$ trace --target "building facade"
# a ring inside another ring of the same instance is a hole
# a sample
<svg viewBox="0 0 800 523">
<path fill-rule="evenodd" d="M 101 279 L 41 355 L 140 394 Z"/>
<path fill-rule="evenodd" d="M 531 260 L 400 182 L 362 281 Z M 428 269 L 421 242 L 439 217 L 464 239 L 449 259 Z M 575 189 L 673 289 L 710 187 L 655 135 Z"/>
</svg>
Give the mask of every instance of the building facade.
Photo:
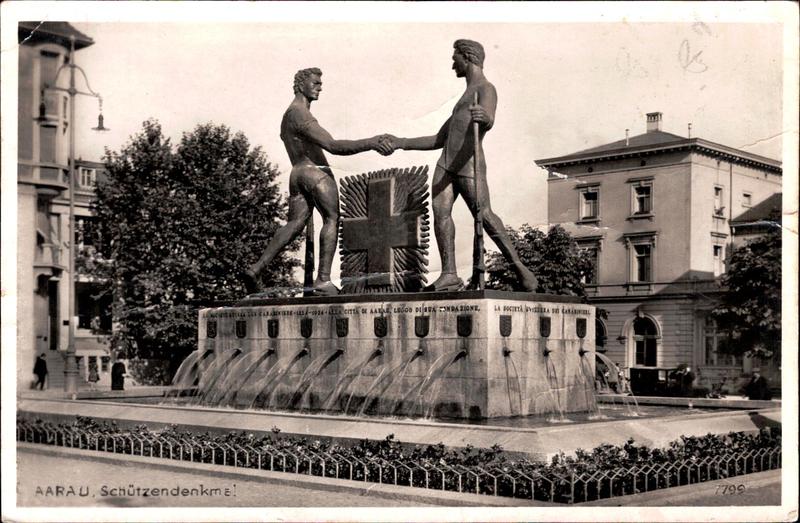
<svg viewBox="0 0 800 523">
<path fill-rule="evenodd" d="M 18 140 L 17 277 L 17 381 L 20 388 L 29 383 L 36 354 L 47 354 L 49 388 L 63 386 L 63 354 L 67 349 L 69 305 L 69 151 L 69 95 L 50 87 L 68 87 L 68 70 L 62 67 L 68 63 L 70 44 L 73 37 L 77 53 L 95 42 L 65 22 L 21 22 L 19 28 Z M 110 320 L 104 312 L 107 308 L 88 291 L 94 285 L 80 274 L 76 279 L 76 350 L 79 357 L 79 370 L 85 379 L 90 357 L 95 358 L 99 369 L 109 363 L 104 331 L 110 331 Z M 91 213 L 90 204 L 93 194 L 93 183 L 98 175 L 102 177 L 102 165 L 92 162 L 76 161 L 76 192 L 74 196 L 78 253 L 87 242 Z M 101 319 L 86 319 L 87 314 L 95 314 Z"/>
<path fill-rule="evenodd" d="M 754 364 L 746 358 L 734 357 L 720 350 L 727 341 L 709 316 L 721 291 L 720 276 L 725 272 L 725 261 L 735 244 L 730 221 L 781 192 L 782 171 L 780 162 L 698 138 L 687 138 L 662 131 L 662 113 L 649 113 L 646 133 L 579 152 L 535 162 L 548 171 L 548 216 L 550 224 L 560 224 L 575 236 L 580 247 L 591 252 L 595 261 L 595 277 L 586 284 L 590 302 L 606 311 L 608 317 L 597 319 L 598 348 L 619 365 L 631 369 L 673 369 L 682 363 L 691 366 L 704 386 L 722 386 L 731 392 Z"/>
</svg>

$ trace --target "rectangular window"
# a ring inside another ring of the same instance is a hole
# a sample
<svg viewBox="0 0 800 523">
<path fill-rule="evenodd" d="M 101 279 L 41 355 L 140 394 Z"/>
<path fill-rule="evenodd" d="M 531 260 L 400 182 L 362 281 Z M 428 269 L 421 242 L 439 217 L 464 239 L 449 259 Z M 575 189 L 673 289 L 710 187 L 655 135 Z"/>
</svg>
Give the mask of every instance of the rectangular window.
<svg viewBox="0 0 800 523">
<path fill-rule="evenodd" d="M 591 274 L 582 276 L 582 282 L 586 285 L 594 285 L 598 284 L 599 266 L 599 247 L 596 245 L 584 245 L 579 248 L 588 255 L 591 262 L 592 271 Z"/>
<path fill-rule="evenodd" d="M 724 271 L 723 245 L 713 245 L 713 258 L 714 276 L 716 277 L 721 275 Z"/>
<path fill-rule="evenodd" d="M 634 245 L 635 259 L 635 269 L 634 276 L 636 282 L 648 282 L 652 281 L 651 265 L 651 245 L 647 244 Z"/>
<path fill-rule="evenodd" d="M 39 127 L 40 131 L 40 161 L 46 163 L 56 163 L 57 159 L 57 153 L 56 149 L 57 137 L 56 127 L 43 125 Z"/>
<path fill-rule="evenodd" d="M 84 282 L 77 282 L 75 287 L 76 299 L 76 311 L 78 318 L 78 327 L 82 329 L 87 329 L 96 334 L 109 334 L 111 331 L 111 301 L 110 297 L 102 293 L 100 288 L 95 284 Z"/>
<path fill-rule="evenodd" d="M 651 187 L 642 185 L 634 188 L 635 193 L 634 200 L 634 214 L 648 214 L 652 212 L 651 191 Z"/>
<path fill-rule="evenodd" d="M 101 356 L 101 369 L 100 367 L 101 372 L 108 372 L 109 370 L 110 357 L 108 356 Z"/>
<path fill-rule="evenodd" d="M 55 83 L 57 73 L 60 66 L 59 61 L 60 54 L 46 51 L 41 51 L 40 58 L 40 72 L 41 88 L 43 89 L 47 87 L 53 87 Z"/>
<path fill-rule="evenodd" d="M 45 51 L 42 51 L 40 55 L 40 88 L 45 106 L 45 114 L 54 117 L 58 117 L 58 104 L 60 96 L 58 93 L 45 89 L 55 85 L 56 78 L 59 66 L 59 54 Z"/>
<path fill-rule="evenodd" d="M 751 207 L 752 203 L 752 195 L 749 193 L 745 192 L 742 196 L 742 205 L 745 207 Z"/>
<path fill-rule="evenodd" d="M 725 208 L 723 201 L 724 202 L 723 188 L 715 185 L 714 190 L 714 216 L 723 216 Z"/>
<path fill-rule="evenodd" d="M 76 220 L 76 228 L 75 228 L 77 243 L 80 247 L 89 246 L 93 245 L 94 219 L 89 217 L 78 217 Z"/>
<path fill-rule="evenodd" d="M 599 193 L 596 191 L 586 191 L 581 193 L 581 198 L 582 202 L 581 209 L 581 219 L 596 219 L 599 215 Z"/>
<path fill-rule="evenodd" d="M 704 361 L 706 365 L 715 366 L 742 367 L 743 363 L 743 359 L 741 355 L 735 355 L 730 353 L 731 345 L 730 337 L 725 333 L 718 330 L 715 321 L 710 316 L 706 318 L 704 328 L 705 333 L 704 340 Z"/>
<path fill-rule="evenodd" d="M 81 187 L 86 188 L 93 188 L 95 183 L 96 177 L 96 169 L 90 168 L 80 167 L 80 175 L 79 182 Z"/>
</svg>

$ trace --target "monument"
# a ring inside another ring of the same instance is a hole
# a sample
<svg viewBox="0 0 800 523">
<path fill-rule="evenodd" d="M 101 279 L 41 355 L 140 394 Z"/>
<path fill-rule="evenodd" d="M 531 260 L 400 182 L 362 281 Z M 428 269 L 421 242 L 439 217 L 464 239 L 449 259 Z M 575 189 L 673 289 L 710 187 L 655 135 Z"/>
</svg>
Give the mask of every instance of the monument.
<svg viewBox="0 0 800 523">
<path fill-rule="evenodd" d="M 482 73 L 484 50 L 476 41 L 455 41 L 452 67 L 468 87 L 437 135 L 407 139 L 384 134 L 366 140 L 337 141 L 321 128 L 309 111 L 311 101 L 317 99 L 321 82 L 319 69 L 302 70 L 295 76 L 295 98 L 284 116 L 280 131 L 292 163 L 289 220 L 244 277 L 250 289 L 258 288 L 258 274 L 291 239 L 298 235 L 315 207 L 323 214 L 319 265 L 312 296 L 273 298 L 255 293 L 233 306 L 204 309 L 199 313 L 198 348 L 179 369 L 175 384 L 198 386 L 195 403 L 227 407 L 389 416 L 475 419 L 532 415 L 551 415 L 596 409 L 594 394 L 594 308 L 571 296 L 535 294 L 537 279 L 518 257 L 500 219 L 491 210 L 481 139 L 494 123 L 497 93 Z M 433 284 L 426 286 L 429 227 L 427 167 L 383 169 L 341 180 L 343 210 L 340 218 L 338 188 L 322 151 L 348 155 L 372 149 L 387 155 L 398 149 L 443 149 L 431 181 L 435 231 L 443 272 Z M 452 205 L 462 195 L 475 219 L 475 251 L 470 289 L 466 289 L 456 273 Z M 517 273 L 520 292 L 503 292 L 484 289 L 483 238 L 484 227 Z M 339 232 L 341 237 L 342 293 L 330 282 L 330 270 Z"/>
</svg>

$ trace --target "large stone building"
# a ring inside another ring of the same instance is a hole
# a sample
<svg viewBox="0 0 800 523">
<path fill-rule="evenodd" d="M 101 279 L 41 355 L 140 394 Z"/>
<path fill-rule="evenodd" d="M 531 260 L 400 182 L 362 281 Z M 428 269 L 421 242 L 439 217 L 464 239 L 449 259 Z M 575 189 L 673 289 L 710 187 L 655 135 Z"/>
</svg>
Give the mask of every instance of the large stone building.
<svg viewBox="0 0 800 523">
<path fill-rule="evenodd" d="M 36 354 L 46 352 L 49 371 L 49 387 L 63 387 L 63 353 L 67 347 L 69 305 L 69 177 L 69 94 L 48 87 L 67 88 L 69 76 L 67 67 L 70 41 L 74 37 L 76 53 L 95 42 L 65 22 L 21 22 L 19 27 L 18 145 L 17 332 L 17 381 L 21 387 L 30 382 Z M 79 357 L 79 371 L 85 376 L 89 358 L 95 358 L 101 371 L 109 362 L 104 333 L 111 330 L 107 304 L 94 298 L 93 284 L 80 274 L 76 279 L 76 350 Z M 102 174 L 102 164 L 77 160 L 75 205 L 77 254 L 90 243 L 88 230 L 91 219 L 90 203 L 96 177 Z"/>
<path fill-rule="evenodd" d="M 729 391 L 751 368 L 754 362 L 718 351 L 727 340 L 708 315 L 721 291 L 719 277 L 725 270 L 725 261 L 734 243 L 731 222 L 766 200 L 774 203 L 781 189 L 782 173 L 781 162 L 698 138 L 688 138 L 662 131 L 662 113 L 648 113 L 645 133 L 575 153 L 535 162 L 548 171 L 548 217 L 550 224 L 561 224 L 575 236 L 580 246 L 594 253 L 596 275 L 587 287 L 589 302 L 607 311 L 607 318 L 597 320 L 598 349 L 624 368 L 635 369 L 669 369 L 685 363 L 699 371 L 700 381 L 707 386 L 721 383 L 724 376 Z M 776 366 L 769 377 L 780 380 Z M 666 372 L 648 372 L 652 377 Z"/>
</svg>

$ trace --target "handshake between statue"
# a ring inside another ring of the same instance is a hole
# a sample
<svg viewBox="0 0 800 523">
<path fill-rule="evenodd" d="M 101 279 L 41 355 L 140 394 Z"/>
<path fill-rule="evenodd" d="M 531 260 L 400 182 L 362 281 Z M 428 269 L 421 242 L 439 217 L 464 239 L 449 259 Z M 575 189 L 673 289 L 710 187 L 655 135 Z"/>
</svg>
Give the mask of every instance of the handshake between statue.
<svg viewBox="0 0 800 523">
<path fill-rule="evenodd" d="M 294 81 L 295 97 L 283 117 L 280 134 L 292 164 L 288 222 L 275 233 L 261 258 L 241 276 L 249 292 L 257 292 L 260 286 L 259 274 L 287 244 L 300 234 L 315 207 L 322 214 L 323 224 L 320 234 L 319 261 L 317 276 L 313 284 L 313 293 L 317 295 L 335 295 L 339 292 L 330 280 L 331 265 L 337 245 L 339 214 L 338 188 L 323 151 L 339 155 L 348 155 L 374 150 L 385 156 L 391 155 L 396 149 L 424 151 L 442 149 L 431 184 L 435 234 L 442 264 L 441 276 L 425 290 L 452 291 L 463 289 L 463 281 L 457 276 L 452 208 L 457 197 L 462 196 L 476 219 L 477 256 L 474 265 L 473 284 L 477 273 L 482 279 L 482 233 L 484 228 L 517 274 L 519 291 L 535 292 L 538 286 L 537 279 L 521 261 L 500 219 L 491 209 L 482 144 L 483 136 L 493 127 L 497 100 L 496 89 L 483 74 L 484 50 L 480 43 L 464 39 L 455 41 L 452 67 L 457 77 L 466 79 L 466 90 L 456 104 L 451 115 L 434 135 L 411 138 L 399 138 L 388 133 L 361 140 L 336 140 L 320 125 L 310 112 L 311 102 L 318 99 L 322 84 L 320 69 L 314 68 L 297 71 Z"/>
<path fill-rule="evenodd" d="M 397 148 L 397 139 L 395 136 L 388 134 L 383 134 L 378 137 L 378 144 L 375 150 L 384 156 L 388 156 L 392 154 Z"/>
</svg>

